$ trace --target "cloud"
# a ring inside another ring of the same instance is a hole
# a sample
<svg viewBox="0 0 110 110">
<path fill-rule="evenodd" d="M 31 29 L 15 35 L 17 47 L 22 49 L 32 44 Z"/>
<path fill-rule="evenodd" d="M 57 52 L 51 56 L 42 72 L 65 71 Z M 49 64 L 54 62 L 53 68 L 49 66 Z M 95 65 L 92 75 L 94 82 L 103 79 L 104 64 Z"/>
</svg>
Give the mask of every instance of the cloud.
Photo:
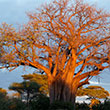
<svg viewBox="0 0 110 110">
<path fill-rule="evenodd" d="M 100 82 L 90 81 L 89 80 L 90 84 L 98 85 L 99 83 Z"/>
<path fill-rule="evenodd" d="M 108 86 L 110 85 L 110 83 L 104 83 L 100 82 L 102 83 L 94 81 L 90 81 L 89 80 L 90 84 L 95 85 L 102 85 L 105 86 L 103 85 Z"/>
<path fill-rule="evenodd" d="M 86 96 L 77 96 L 76 98 L 76 102 L 80 103 L 84 103 L 85 102 L 86 103 L 90 103 L 90 100 L 85 100 L 89 97 L 85 95 Z"/>
</svg>

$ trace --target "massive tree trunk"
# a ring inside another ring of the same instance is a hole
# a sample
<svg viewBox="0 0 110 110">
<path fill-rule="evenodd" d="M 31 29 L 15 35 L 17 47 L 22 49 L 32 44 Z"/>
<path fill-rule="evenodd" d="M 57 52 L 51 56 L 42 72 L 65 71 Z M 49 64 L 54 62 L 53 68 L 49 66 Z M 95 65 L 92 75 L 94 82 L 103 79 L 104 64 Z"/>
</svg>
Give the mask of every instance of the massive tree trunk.
<svg viewBox="0 0 110 110">
<path fill-rule="evenodd" d="M 59 101 L 70 102 L 74 104 L 75 104 L 76 94 L 78 86 L 77 85 L 77 81 L 73 81 L 68 83 L 60 79 L 57 79 L 55 80 L 49 84 L 49 91 L 50 99 L 50 103 L 53 103 L 55 101 Z"/>
</svg>

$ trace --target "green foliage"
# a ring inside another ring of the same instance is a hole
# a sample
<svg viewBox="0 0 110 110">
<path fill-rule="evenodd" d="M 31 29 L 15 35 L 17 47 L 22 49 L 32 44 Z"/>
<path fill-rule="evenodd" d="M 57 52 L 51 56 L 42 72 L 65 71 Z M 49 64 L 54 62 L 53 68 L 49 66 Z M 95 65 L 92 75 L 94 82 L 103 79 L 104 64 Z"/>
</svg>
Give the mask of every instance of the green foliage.
<svg viewBox="0 0 110 110">
<path fill-rule="evenodd" d="M 32 93 L 36 91 L 39 91 L 40 85 L 35 82 L 28 81 L 24 81 L 21 83 L 12 83 L 9 87 L 10 90 L 12 90 L 16 91 L 20 93 L 27 92 L 28 91 Z"/>
<path fill-rule="evenodd" d="M 22 100 L 16 98 L 12 98 L 11 100 L 10 98 L 11 105 L 10 103 L 9 109 L 12 110 L 26 110 L 27 106 L 26 105 L 23 101 L 22 103 Z"/>
<path fill-rule="evenodd" d="M 60 101 L 57 101 L 53 102 L 50 106 L 49 110 L 73 110 L 74 109 L 74 105 L 70 102 L 64 102 Z"/>
<path fill-rule="evenodd" d="M 50 105 L 49 97 L 44 96 L 46 95 L 41 94 L 38 96 L 28 104 L 30 105 L 29 109 L 27 105 L 26 104 L 26 103 L 19 99 L 13 98 L 9 98 L 5 95 L 2 93 L 0 93 L 0 110 L 74 110 L 73 108 L 74 108 L 73 104 L 69 102 L 64 102 L 56 101 Z M 110 110 L 110 100 L 105 100 L 105 102 L 103 103 L 101 103 L 92 107 L 92 110 Z M 90 110 L 89 105 L 89 104 L 84 103 L 78 104 L 80 103 L 76 103 L 75 108 L 75 110 L 86 110 Z"/>
<path fill-rule="evenodd" d="M 20 83 L 15 83 L 17 82 L 13 83 L 9 86 L 9 90 L 13 90 L 19 92 L 21 94 L 23 92 L 22 87 L 23 89 L 23 85 Z"/>
<path fill-rule="evenodd" d="M 49 97 L 44 96 L 46 95 L 41 94 L 38 98 L 37 96 L 35 101 L 34 99 L 32 102 L 30 102 L 31 109 L 34 110 L 48 110 L 48 109 L 50 105 Z"/>
<path fill-rule="evenodd" d="M 91 100 L 91 102 L 89 106 L 91 108 L 94 106 L 96 106 L 100 104 L 100 100 L 98 99 L 106 99 L 109 95 L 108 91 L 107 91 L 103 88 L 100 86 L 89 86 L 85 88 L 82 88 L 84 87 L 79 88 L 77 92 L 77 96 L 81 96 L 86 95 L 90 98 L 86 98 L 89 99 Z"/>
<path fill-rule="evenodd" d="M 7 93 L 5 89 L 0 88 L 0 110 L 10 110 L 8 109 L 10 105 L 10 100 L 8 100 L 8 97 L 6 95 Z"/>
<path fill-rule="evenodd" d="M 5 95 L 3 91 L 3 94 L 1 91 L 0 93 L 0 110 L 25 110 L 26 106 L 27 105 L 20 100 L 21 99 L 10 98 L 6 96 L 6 93 Z"/>
<path fill-rule="evenodd" d="M 105 100 L 104 103 L 101 103 L 97 105 L 94 105 L 91 110 L 110 110 L 110 101 L 109 100 Z M 74 110 L 90 110 L 89 105 L 90 104 L 83 103 L 79 104 L 78 102 L 76 105 L 76 109 Z"/>
<path fill-rule="evenodd" d="M 5 99 L 6 98 L 6 94 L 1 92 L 0 93 L 0 100 Z"/>
<path fill-rule="evenodd" d="M 89 105 L 85 103 L 80 103 L 82 104 L 76 103 L 75 108 L 75 110 L 90 110 Z"/>
<path fill-rule="evenodd" d="M 24 81 L 21 83 L 12 83 L 10 87 L 8 88 L 11 90 L 18 91 L 16 92 L 20 93 L 21 97 L 21 99 L 24 99 L 27 103 L 28 104 L 31 100 L 35 99 L 33 98 L 37 96 L 40 94 L 39 87 L 40 89 L 40 85 L 35 82 L 28 81 Z"/>
<path fill-rule="evenodd" d="M 2 88 L 0 88 L 0 93 L 4 94 L 5 96 L 7 94 L 7 90 L 6 90 Z"/>
<path fill-rule="evenodd" d="M 77 96 L 81 96 L 86 95 L 90 98 L 95 98 L 102 99 L 106 99 L 109 95 L 108 91 L 107 91 L 103 88 L 100 86 L 89 86 L 85 88 L 79 88 L 77 92 Z"/>
<path fill-rule="evenodd" d="M 49 93 L 48 89 L 48 85 L 47 76 L 46 75 L 42 75 L 33 73 L 33 74 L 22 75 L 23 79 L 26 80 L 33 81 L 39 84 L 40 85 L 41 85 L 40 89 L 38 90 L 40 90 L 42 94 L 48 94 Z"/>
<path fill-rule="evenodd" d="M 0 93 L 0 110 L 10 110 L 8 109 L 10 105 L 10 99 L 9 101 L 7 96 L 6 98 L 6 95 L 2 93 Z"/>
<path fill-rule="evenodd" d="M 91 97 L 102 99 L 104 98 L 104 99 L 108 97 L 109 95 L 108 91 L 107 91 L 103 88 L 100 86 L 90 86 L 86 88 L 88 92 L 87 93 L 88 96 Z"/>
<path fill-rule="evenodd" d="M 93 110 L 110 110 L 110 101 L 105 100 L 104 103 L 101 103 L 97 105 L 92 107 Z"/>
</svg>

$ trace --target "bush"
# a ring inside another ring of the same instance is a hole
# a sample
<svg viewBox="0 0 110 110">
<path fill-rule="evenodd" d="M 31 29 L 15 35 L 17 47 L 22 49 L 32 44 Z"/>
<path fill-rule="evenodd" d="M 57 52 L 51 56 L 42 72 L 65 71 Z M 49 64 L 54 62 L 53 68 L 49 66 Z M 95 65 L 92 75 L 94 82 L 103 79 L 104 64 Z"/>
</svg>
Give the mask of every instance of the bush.
<svg viewBox="0 0 110 110">
<path fill-rule="evenodd" d="M 89 105 L 85 103 L 80 103 L 82 104 L 76 103 L 75 108 L 75 110 L 90 110 Z"/>
<path fill-rule="evenodd" d="M 30 103 L 31 110 L 48 110 L 49 109 L 50 103 L 49 98 L 44 95 L 41 95 L 35 99 L 31 102 Z"/>
<path fill-rule="evenodd" d="M 104 103 L 98 104 L 97 106 L 93 106 L 92 109 L 95 110 L 110 110 L 110 101 L 109 100 L 105 100 Z"/>
<path fill-rule="evenodd" d="M 73 110 L 74 109 L 74 105 L 73 104 L 69 102 L 56 101 L 50 105 L 49 110 Z"/>
<path fill-rule="evenodd" d="M 9 97 L 6 97 L 6 95 L 0 92 L 0 110 L 9 110 L 9 106 L 11 105 L 11 101 L 7 98 Z"/>
<path fill-rule="evenodd" d="M 27 106 L 26 105 L 23 101 L 22 103 L 22 100 L 16 98 L 12 98 L 11 100 L 10 98 L 11 105 L 10 103 L 9 109 L 12 110 L 26 110 Z"/>
<path fill-rule="evenodd" d="M 0 110 L 26 110 L 26 107 L 25 102 L 24 104 L 21 100 L 13 98 L 9 98 L 5 95 L 1 93 L 0 94 Z"/>
</svg>

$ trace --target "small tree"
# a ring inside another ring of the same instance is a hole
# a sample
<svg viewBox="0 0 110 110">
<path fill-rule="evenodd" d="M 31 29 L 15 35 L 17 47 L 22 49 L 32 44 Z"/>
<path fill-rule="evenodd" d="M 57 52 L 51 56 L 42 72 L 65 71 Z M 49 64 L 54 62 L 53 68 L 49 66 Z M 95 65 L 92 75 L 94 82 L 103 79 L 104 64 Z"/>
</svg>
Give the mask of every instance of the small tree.
<svg viewBox="0 0 110 110">
<path fill-rule="evenodd" d="M 105 99 L 109 96 L 109 92 L 105 90 L 105 89 L 100 86 L 89 86 L 85 88 L 82 88 L 84 87 L 79 88 L 77 92 L 77 96 L 81 96 L 86 95 L 90 98 L 86 98 L 88 99 L 92 100 L 91 101 L 90 107 L 92 108 L 93 105 L 96 105 L 100 103 L 99 99 Z"/>
<path fill-rule="evenodd" d="M 7 96 L 7 90 L 6 90 L 2 88 L 0 88 L 0 110 L 9 110 L 10 104 L 11 106 L 11 101 L 10 100 Z"/>
<path fill-rule="evenodd" d="M 29 104 L 29 103 L 33 98 L 38 96 L 40 93 L 39 88 L 41 87 L 36 83 L 34 82 L 24 81 L 21 83 L 12 83 L 9 88 L 11 90 L 18 91 L 16 92 L 20 93 L 22 101 L 23 99 L 26 100 L 27 104 Z"/>
<path fill-rule="evenodd" d="M 37 74 L 33 73 L 34 74 L 30 74 L 22 75 L 23 79 L 27 81 L 31 81 L 32 82 L 33 81 L 40 85 L 39 91 L 43 94 L 48 95 L 49 94 L 48 85 L 48 80 L 46 75 Z"/>
<path fill-rule="evenodd" d="M 7 90 L 2 88 L 0 88 L 0 93 L 6 96 L 7 94 Z"/>
</svg>

